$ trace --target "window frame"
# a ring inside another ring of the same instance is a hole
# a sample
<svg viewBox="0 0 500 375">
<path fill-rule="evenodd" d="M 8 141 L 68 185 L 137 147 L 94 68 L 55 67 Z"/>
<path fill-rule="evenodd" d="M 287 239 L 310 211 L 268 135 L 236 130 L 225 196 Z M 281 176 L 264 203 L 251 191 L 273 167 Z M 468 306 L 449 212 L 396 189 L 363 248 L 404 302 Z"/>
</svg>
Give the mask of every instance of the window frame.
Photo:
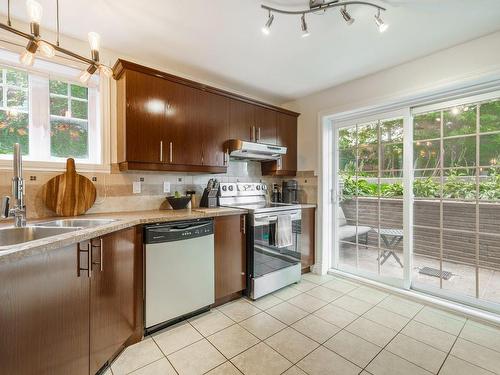
<svg viewBox="0 0 500 375">
<path fill-rule="evenodd" d="M 49 80 L 58 80 L 88 88 L 88 159 L 74 158 L 80 171 L 94 172 L 110 172 L 110 147 L 104 145 L 109 145 L 110 139 L 109 130 L 110 126 L 109 115 L 110 111 L 109 100 L 109 79 L 96 75 L 84 86 L 76 79 L 81 69 L 65 58 L 57 57 L 47 61 L 37 57 L 33 66 L 27 69 L 18 63 L 18 54 L 4 49 L 0 48 L 0 66 L 27 71 L 28 75 L 29 115 L 29 140 L 30 148 L 29 155 L 24 156 L 23 164 L 26 170 L 41 171 L 64 171 L 67 158 L 51 156 L 50 143 L 50 103 Z M 12 170 L 12 155 L 0 155 L 0 170 Z M 35 144 L 42 144 L 41 147 L 30 147 Z M 38 126 L 33 125 L 37 122 Z"/>
</svg>

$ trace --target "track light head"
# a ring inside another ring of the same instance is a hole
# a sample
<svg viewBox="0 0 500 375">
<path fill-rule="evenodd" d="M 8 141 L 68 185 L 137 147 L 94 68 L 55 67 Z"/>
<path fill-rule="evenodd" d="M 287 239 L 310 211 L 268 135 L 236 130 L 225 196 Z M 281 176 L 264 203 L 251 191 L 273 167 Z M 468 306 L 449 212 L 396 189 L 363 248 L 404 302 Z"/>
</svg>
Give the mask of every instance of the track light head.
<svg viewBox="0 0 500 375">
<path fill-rule="evenodd" d="M 97 66 L 95 65 L 90 65 L 87 69 L 81 72 L 79 76 L 79 79 L 81 83 L 86 84 L 94 73 L 96 72 L 97 68 Z"/>
<path fill-rule="evenodd" d="M 344 8 L 340 8 L 340 12 L 342 16 L 348 25 L 352 25 L 353 24 L 355 20 L 349 13 L 346 6 L 342 7 Z"/>
<path fill-rule="evenodd" d="M 385 32 L 388 29 L 389 25 L 385 23 L 382 19 L 380 15 L 380 9 L 378 9 L 378 11 L 376 15 L 375 16 L 375 21 L 379 31 L 381 33 Z"/>
<path fill-rule="evenodd" d="M 274 15 L 269 12 L 268 20 L 267 21 L 265 25 L 262 29 L 262 33 L 265 35 L 269 35 L 270 33 L 270 29 L 272 24 L 274 20 Z"/>
<path fill-rule="evenodd" d="M 310 34 L 308 30 L 308 27 L 305 18 L 305 14 L 302 14 L 301 18 L 301 22 L 302 36 L 304 38 L 309 36 Z"/>
<path fill-rule="evenodd" d="M 38 43 L 31 39 L 28 43 L 25 50 L 24 50 L 20 56 L 20 62 L 24 65 L 28 66 L 32 66 L 34 62 L 34 57 L 36 52 L 38 48 Z"/>
</svg>

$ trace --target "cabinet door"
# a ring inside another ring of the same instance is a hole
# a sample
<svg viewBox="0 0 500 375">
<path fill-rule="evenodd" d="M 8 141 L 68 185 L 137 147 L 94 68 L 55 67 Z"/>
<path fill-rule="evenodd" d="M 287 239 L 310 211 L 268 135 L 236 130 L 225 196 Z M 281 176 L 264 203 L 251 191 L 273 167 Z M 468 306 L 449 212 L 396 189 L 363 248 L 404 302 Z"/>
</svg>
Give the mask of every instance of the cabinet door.
<svg viewBox="0 0 500 375">
<path fill-rule="evenodd" d="M 164 96 L 168 106 L 166 113 L 166 124 L 163 135 L 166 159 L 168 163 L 176 165 L 202 165 L 202 137 L 200 133 L 200 115 L 199 110 L 202 105 L 204 93 L 200 90 L 173 82 L 164 80 L 165 86 L 165 92 Z"/>
<path fill-rule="evenodd" d="M 241 101 L 233 99 L 230 99 L 230 128 L 229 126 L 230 134 L 229 139 L 238 139 L 246 141 L 255 141 L 254 136 L 255 138 L 254 129 L 255 124 L 254 113 L 254 105 Z"/>
<path fill-rule="evenodd" d="M 278 144 L 287 147 L 287 154 L 283 156 L 280 164 L 278 167 L 282 170 L 295 172 L 297 169 L 297 117 L 281 113 L 278 113 L 277 124 L 277 128 Z"/>
<path fill-rule="evenodd" d="M 229 115 L 230 105 L 228 99 L 220 95 L 204 92 L 201 106 L 199 119 L 200 123 L 202 146 L 202 165 L 223 167 L 226 166 L 223 145 L 229 138 Z"/>
<path fill-rule="evenodd" d="M 135 280 L 136 255 L 136 246 L 135 227 L 118 232 L 112 233 L 101 238 L 92 240 L 92 265 L 90 301 L 90 365 L 91 375 L 96 372 L 123 347 L 125 343 L 134 333 L 136 328 L 135 311 L 135 305 L 136 301 L 135 290 L 143 280 Z"/>
<path fill-rule="evenodd" d="M 231 216 L 215 217 L 215 299 L 218 300 L 246 289 L 246 254 L 245 215 L 233 215 Z"/>
<path fill-rule="evenodd" d="M 133 71 L 127 71 L 125 79 L 126 93 L 126 114 L 125 118 L 126 126 L 126 153 L 127 161 L 142 162 L 159 163 L 166 160 L 164 154 L 161 150 L 162 132 L 165 125 L 165 119 L 166 103 L 163 97 L 164 93 L 164 80 L 145 74 Z"/>
<path fill-rule="evenodd" d="M 89 279 L 85 272 L 78 276 L 77 245 L 71 246 L 46 251 L 41 254 L 29 256 L 0 264 L 0 370 L 1 374 L 32 375 L 65 375 L 69 374 L 80 375 L 89 375 Z"/>
<path fill-rule="evenodd" d="M 255 123 L 257 136 L 257 141 L 261 143 L 276 145 L 277 139 L 277 115 L 276 111 L 257 106 L 254 106 L 255 116 Z"/>
<path fill-rule="evenodd" d="M 314 265 L 315 257 L 315 208 L 306 208 L 302 210 L 301 225 L 301 264 L 303 273 L 310 271 L 310 267 Z"/>
</svg>

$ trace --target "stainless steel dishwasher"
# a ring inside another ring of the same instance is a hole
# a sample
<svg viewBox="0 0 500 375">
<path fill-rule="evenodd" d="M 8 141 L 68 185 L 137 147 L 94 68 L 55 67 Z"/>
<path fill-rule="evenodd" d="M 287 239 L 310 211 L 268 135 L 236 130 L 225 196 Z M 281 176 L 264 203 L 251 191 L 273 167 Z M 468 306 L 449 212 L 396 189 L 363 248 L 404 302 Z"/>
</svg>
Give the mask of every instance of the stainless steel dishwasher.
<svg viewBox="0 0 500 375">
<path fill-rule="evenodd" d="M 212 219 L 196 219 L 198 220 L 181 221 L 149 225 L 145 227 L 145 329 L 147 333 L 153 332 L 179 320 L 207 309 L 214 301 L 214 228 Z"/>
</svg>

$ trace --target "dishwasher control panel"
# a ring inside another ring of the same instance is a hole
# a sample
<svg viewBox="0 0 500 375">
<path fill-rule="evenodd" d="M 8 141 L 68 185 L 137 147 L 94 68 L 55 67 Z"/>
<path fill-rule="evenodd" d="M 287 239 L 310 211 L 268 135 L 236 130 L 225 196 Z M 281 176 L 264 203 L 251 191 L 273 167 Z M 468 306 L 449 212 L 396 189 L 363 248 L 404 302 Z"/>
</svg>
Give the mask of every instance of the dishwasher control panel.
<svg viewBox="0 0 500 375">
<path fill-rule="evenodd" d="M 213 234 L 214 230 L 213 219 L 195 219 L 197 220 L 181 221 L 154 224 L 145 226 L 144 242 L 148 244 L 177 241 L 200 237 Z"/>
</svg>

